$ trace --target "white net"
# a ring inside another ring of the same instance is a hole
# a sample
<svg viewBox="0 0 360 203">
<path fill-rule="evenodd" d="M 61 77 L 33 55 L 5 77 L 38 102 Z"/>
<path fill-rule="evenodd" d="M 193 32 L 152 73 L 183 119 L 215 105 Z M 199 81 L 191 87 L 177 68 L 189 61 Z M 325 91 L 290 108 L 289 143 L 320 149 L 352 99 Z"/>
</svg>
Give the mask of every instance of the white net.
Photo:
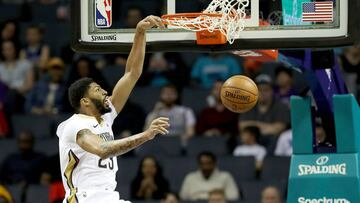
<svg viewBox="0 0 360 203">
<path fill-rule="evenodd" d="M 193 31 L 200 31 L 207 30 L 211 32 L 215 30 L 219 30 L 222 34 L 226 36 L 228 42 L 231 44 L 233 43 L 235 39 L 239 37 L 240 33 L 244 29 L 246 14 L 246 9 L 249 5 L 250 0 L 213 0 L 205 10 L 203 11 L 204 15 L 200 15 L 194 18 L 183 16 L 172 18 L 167 18 L 163 19 L 166 24 L 182 28 Z M 220 14 L 215 16 L 213 15 L 205 15 L 208 14 Z"/>
</svg>

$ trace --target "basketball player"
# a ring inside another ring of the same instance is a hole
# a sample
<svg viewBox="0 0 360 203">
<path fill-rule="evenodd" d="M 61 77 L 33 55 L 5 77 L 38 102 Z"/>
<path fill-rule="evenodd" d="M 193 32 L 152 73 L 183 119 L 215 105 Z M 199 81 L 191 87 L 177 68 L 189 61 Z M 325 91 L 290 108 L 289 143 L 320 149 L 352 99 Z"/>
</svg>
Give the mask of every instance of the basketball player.
<svg viewBox="0 0 360 203">
<path fill-rule="evenodd" d="M 138 23 L 135 34 L 133 46 L 129 55 L 124 76 L 118 81 L 113 91 L 112 96 L 108 96 L 107 92 L 89 78 L 84 78 L 77 81 L 72 84 L 69 89 L 69 100 L 76 113 L 58 126 L 57 135 L 59 138 L 60 158 L 63 183 L 66 190 L 66 196 L 62 203 L 124 203 L 128 201 L 120 200 L 119 194 L 115 191 L 116 183 L 115 179 L 118 168 L 116 157 L 129 151 L 152 139 L 158 134 L 164 134 L 168 133 L 168 118 L 161 117 L 153 120 L 149 128 L 143 132 L 124 139 L 114 140 L 113 132 L 111 128 L 114 120 L 123 107 L 142 72 L 145 52 L 146 40 L 146 30 L 156 26 L 163 26 L 160 17 L 149 16 Z"/>
</svg>

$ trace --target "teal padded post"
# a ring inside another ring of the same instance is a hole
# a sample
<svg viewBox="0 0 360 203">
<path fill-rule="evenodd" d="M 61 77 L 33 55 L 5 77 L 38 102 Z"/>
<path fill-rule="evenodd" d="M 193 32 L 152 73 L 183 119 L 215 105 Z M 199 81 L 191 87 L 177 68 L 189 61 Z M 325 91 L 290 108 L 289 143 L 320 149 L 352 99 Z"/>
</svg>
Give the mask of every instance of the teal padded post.
<svg viewBox="0 0 360 203">
<path fill-rule="evenodd" d="M 360 148 L 360 125 L 359 127 L 360 122 L 360 118 L 359 107 L 357 102 L 353 95 L 335 95 L 333 99 L 334 104 L 335 126 L 336 131 L 337 153 L 358 153 Z"/>
<path fill-rule="evenodd" d="M 356 125 L 360 122 L 360 111 L 356 99 L 351 95 L 335 95 L 333 99 L 337 147 L 337 153 L 321 154 L 308 153 L 313 146 L 312 139 L 312 121 L 310 99 L 308 98 L 293 97 L 291 100 L 291 114 L 293 133 L 293 137 L 294 153 L 291 160 L 290 173 L 288 188 L 288 194 L 287 203 L 360 203 L 360 164 L 359 160 L 360 138 L 360 125 Z M 305 150 L 300 147 L 306 148 Z"/>
<path fill-rule="evenodd" d="M 312 120 L 311 101 L 309 97 L 305 97 L 305 98 L 297 96 L 291 96 L 291 123 L 293 135 L 293 154 L 313 154 L 313 133 Z"/>
</svg>

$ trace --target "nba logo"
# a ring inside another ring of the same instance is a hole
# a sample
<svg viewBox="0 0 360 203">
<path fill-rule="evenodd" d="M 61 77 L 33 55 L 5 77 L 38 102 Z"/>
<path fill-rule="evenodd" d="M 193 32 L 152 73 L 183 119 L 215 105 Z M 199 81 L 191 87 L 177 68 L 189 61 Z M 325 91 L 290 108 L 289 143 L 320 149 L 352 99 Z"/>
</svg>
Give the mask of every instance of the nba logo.
<svg viewBox="0 0 360 203">
<path fill-rule="evenodd" d="M 98 28 L 107 28 L 111 27 L 112 23 L 112 0 L 95 0 L 95 26 Z"/>
</svg>

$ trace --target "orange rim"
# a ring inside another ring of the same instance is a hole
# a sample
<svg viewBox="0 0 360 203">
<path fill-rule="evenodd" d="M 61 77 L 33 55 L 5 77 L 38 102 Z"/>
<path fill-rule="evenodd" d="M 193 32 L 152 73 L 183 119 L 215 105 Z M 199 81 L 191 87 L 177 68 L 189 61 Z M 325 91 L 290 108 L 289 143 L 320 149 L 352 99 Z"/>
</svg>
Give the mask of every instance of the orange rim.
<svg viewBox="0 0 360 203">
<path fill-rule="evenodd" d="M 216 13 L 207 13 L 195 12 L 193 13 L 182 13 L 170 14 L 162 15 L 161 17 L 165 25 L 176 26 L 191 29 L 207 28 L 207 22 L 201 22 L 202 18 L 201 17 L 204 16 L 216 19 L 218 18 L 222 18 L 224 14 Z M 212 45 L 225 44 L 226 40 L 225 36 L 220 32 L 197 31 L 197 44 L 202 45 Z M 255 56 L 257 57 L 251 56 L 258 59 L 262 56 L 262 58 L 267 58 L 264 60 L 272 60 L 277 57 L 277 53 L 275 54 L 263 50 L 259 51 L 254 51 L 252 52 L 259 56 Z M 181 26 L 177 25 L 176 22 L 178 20 L 185 21 L 189 20 L 189 24 Z M 192 24 L 190 20 L 200 17 L 200 22 L 201 24 Z M 260 26 L 264 26 L 268 25 L 267 21 L 260 20 Z M 217 31 L 216 27 L 213 31 Z"/>
<path fill-rule="evenodd" d="M 183 19 L 185 18 L 192 19 L 196 18 L 200 16 L 206 16 L 214 18 L 220 18 L 224 15 L 223 14 L 215 13 L 203 13 L 197 12 L 199 13 L 193 12 L 195 13 L 182 13 L 170 14 L 162 15 L 161 18 L 163 19 L 163 23 L 166 24 L 171 25 L 171 23 L 165 20 L 174 20 Z M 270 25 L 267 21 L 261 20 L 260 21 L 259 26 L 265 26 Z"/>
<path fill-rule="evenodd" d="M 161 18 L 163 19 L 172 20 L 176 19 L 187 18 L 191 19 L 196 18 L 200 16 L 206 16 L 215 18 L 219 18 L 222 17 L 222 14 L 216 13 L 202 13 L 198 12 L 200 13 L 182 13 L 170 14 L 162 15 Z"/>
</svg>

